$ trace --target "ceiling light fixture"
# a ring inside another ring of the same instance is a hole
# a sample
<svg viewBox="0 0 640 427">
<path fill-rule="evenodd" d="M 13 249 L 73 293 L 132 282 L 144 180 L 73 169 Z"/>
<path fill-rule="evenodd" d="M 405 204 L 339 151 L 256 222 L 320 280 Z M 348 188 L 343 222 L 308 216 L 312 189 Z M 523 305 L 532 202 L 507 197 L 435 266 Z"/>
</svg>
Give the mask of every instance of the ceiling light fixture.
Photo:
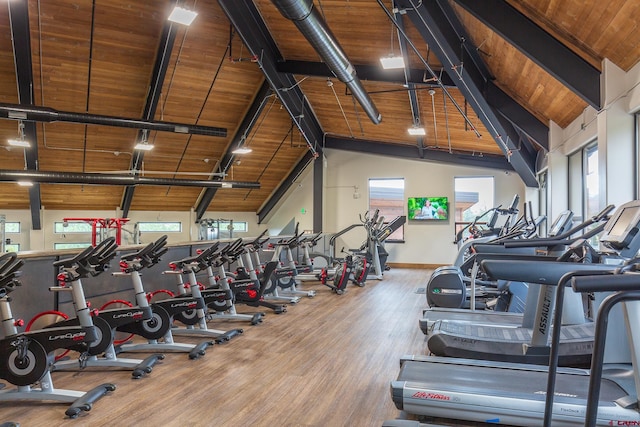
<svg viewBox="0 0 640 427">
<path fill-rule="evenodd" d="M 409 135 L 416 136 L 424 136 L 426 135 L 426 131 L 424 127 L 414 125 L 413 127 L 408 128 L 408 131 Z"/>
<path fill-rule="evenodd" d="M 231 152 L 234 154 L 247 154 L 252 152 L 252 149 L 247 147 L 239 147 Z"/>
<path fill-rule="evenodd" d="M 8 139 L 7 141 L 10 146 L 12 146 L 28 148 L 31 146 L 30 142 L 25 139 L 25 129 L 23 121 L 19 121 L 18 124 L 18 129 L 19 139 Z"/>
<path fill-rule="evenodd" d="M 149 151 L 153 149 L 154 147 L 155 146 L 148 144 L 145 140 L 144 142 L 140 142 L 135 145 L 134 148 L 135 150 L 144 151 Z"/>
<path fill-rule="evenodd" d="M 17 181 L 17 184 L 20 186 L 29 187 L 33 186 L 33 183 L 29 181 Z"/>
<path fill-rule="evenodd" d="M 135 150 L 144 151 L 149 151 L 153 149 L 154 145 L 148 143 L 148 131 L 149 130 L 145 129 L 142 132 L 142 136 L 141 141 L 137 143 L 134 147 Z"/>
<path fill-rule="evenodd" d="M 180 7 L 176 6 L 171 13 L 168 18 L 168 20 L 177 23 L 189 26 L 194 20 L 199 13 Z"/>
<path fill-rule="evenodd" d="M 22 139 L 10 139 L 9 138 L 8 143 L 10 146 L 23 147 L 27 148 L 30 147 L 30 143 L 29 142 Z"/>
<path fill-rule="evenodd" d="M 390 55 L 385 57 L 381 57 L 380 59 L 383 69 L 400 69 L 405 67 L 404 58 L 401 56 L 396 56 Z"/>
</svg>

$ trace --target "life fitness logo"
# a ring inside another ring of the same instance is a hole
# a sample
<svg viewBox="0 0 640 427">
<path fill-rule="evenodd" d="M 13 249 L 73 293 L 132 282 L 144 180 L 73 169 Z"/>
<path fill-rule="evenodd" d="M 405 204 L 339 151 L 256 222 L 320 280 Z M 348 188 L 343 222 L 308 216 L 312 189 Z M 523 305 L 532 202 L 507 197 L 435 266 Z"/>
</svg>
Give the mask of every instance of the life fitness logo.
<svg viewBox="0 0 640 427">
<path fill-rule="evenodd" d="M 610 420 L 608 424 L 610 426 L 640 426 L 640 421 L 636 421 L 632 420 L 633 421 L 617 420 Z"/>
<path fill-rule="evenodd" d="M 415 392 L 412 397 L 415 398 L 419 399 L 432 400 L 449 401 L 450 397 L 446 395 L 436 393 L 424 392 Z"/>
</svg>

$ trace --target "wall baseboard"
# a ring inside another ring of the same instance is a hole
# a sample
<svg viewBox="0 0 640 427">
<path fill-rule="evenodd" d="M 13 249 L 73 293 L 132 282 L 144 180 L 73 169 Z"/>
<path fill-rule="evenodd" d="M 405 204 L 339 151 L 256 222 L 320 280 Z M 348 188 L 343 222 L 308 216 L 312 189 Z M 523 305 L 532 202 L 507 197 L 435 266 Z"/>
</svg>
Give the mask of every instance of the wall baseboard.
<svg viewBox="0 0 640 427">
<path fill-rule="evenodd" d="M 442 266 L 441 264 L 434 264 L 412 263 L 395 263 L 391 262 L 386 264 L 390 266 L 391 267 L 400 268 L 423 269 L 435 269 Z"/>
</svg>

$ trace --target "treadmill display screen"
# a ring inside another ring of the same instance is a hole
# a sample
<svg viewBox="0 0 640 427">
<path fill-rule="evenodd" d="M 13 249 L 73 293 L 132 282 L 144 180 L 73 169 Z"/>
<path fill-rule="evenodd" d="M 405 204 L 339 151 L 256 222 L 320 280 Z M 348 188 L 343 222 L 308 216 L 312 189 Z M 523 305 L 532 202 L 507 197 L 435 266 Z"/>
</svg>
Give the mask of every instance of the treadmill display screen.
<svg viewBox="0 0 640 427">
<path fill-rule="evenodd" d="M 627 228 L 638 212 L 638 208 L 627 208 L 622 211 L 617 220 L 611 229 L 608 234 L 613 237 L 620 236 L 624 233 Z"/>
</svg>

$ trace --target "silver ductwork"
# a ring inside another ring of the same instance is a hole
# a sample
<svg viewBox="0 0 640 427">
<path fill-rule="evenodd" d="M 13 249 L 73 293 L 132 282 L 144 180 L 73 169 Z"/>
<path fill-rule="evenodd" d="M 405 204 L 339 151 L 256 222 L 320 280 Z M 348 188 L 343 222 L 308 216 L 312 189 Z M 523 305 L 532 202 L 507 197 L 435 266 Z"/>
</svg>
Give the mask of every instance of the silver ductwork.
<svg viewBox="0 0 640 427">
<path fill-rule="evenodd" d="M 25 181 L 43 183 L 66 184 L 103 185 L 120 185 L 124 186 L 139 185 L 172 186 L 185 187 L 228 188 L 236 188 L 251 189 L 260 188 L 260 183 L 256 182 L 230 181 L 200 180 L 146 177 L 134 175 L 117 175 L 94 173 L 82 173 L 64 172 L 21 170 L 0 170 L 0 182 L 10 182 Z"/>
<path fill-rule="evenodd" d="M 4 104 L 0 103 L 0 119 L 20 120 L 49 123 L 56 122 L 65 122 L 81 124 L 89 124 L 150 130 L 168 132 L 223 137 L 227 137 L 227 129 L 223 128 L 158 121 L 149 121 L 119 117 L 84 113 L 68 112 L 61 111 L 46 107 L 10 104 Z"/>
<path fill-rule="evenodd" d="M 323 19 L 313 4 L 313 0 L 271 0 L 285 18 L 291 20 L 305 37 L 338 79 L 346 84 L 365 112 L 374 124 L 379 124 L 382 117 L 357 76 L 355 69 Z"/>
</svg>

